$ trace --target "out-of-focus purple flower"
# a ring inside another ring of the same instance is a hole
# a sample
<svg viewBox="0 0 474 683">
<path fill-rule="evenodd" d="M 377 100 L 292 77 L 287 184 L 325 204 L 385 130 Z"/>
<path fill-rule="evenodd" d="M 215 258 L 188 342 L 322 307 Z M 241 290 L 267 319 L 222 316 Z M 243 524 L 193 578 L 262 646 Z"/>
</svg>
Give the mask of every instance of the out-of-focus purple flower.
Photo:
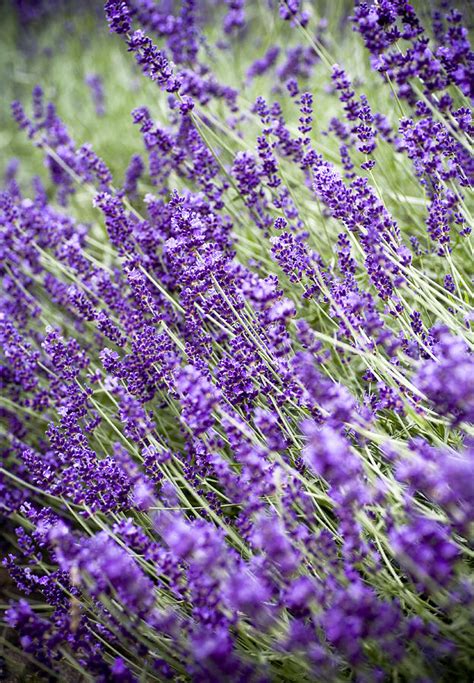
<svg viewBox="0 0 474 683">
<path fill-rule="evenodd" d="M 307 12 L 302 9 L 302 0 L 279 0 L 279 12 L 280 18 L 286 21 L 290 21 L 295 24 L 299 24 L 304 27 L 308 24 L 309 16 Z"/>
<path fill-rule="evenodd" d="M 365 660 L 364 645 L 365 641 L 372 638 L 376 640 L 387 656 L 396 661 L 403 651 L 400 645 L 400 634 L 403 630 L 400 610 L 397 603 L 381 601 L 372 589 L 366 585 L 356 576 L 351 576 L 348 587 L 338 587 L 332 600 L 329 608 L 322 617 L 322 622 L 328 641 L 342 653 L 352 665 L 360 664 Z"/>
<path fill-rule="evenodd" d="M 223 24 L 224 32 L 227 34 L 231 34 L 244 26 L 245 22 L 245 0 L 224 0 L 229 9 L 224 18 Z"/>
<path fill-rule="evenodd" d="M 469 526 L 474 520 L 474 450 L 471 438 L 467 439 L 465 447 L 456 453 L 446 450 L 433 447 L 420 438 L 410 441 L 410 455 L 403 458 L 398 458 L 395 472 L 398 480 L 409 484 L 409 493 L 411 497 L 419 491 L 443 507 L 448 514 L 451 524 L 462 533 L 469 535 Z"/>
<path fill-rule="evenodd" d="M 469 351 L 464 341 L 451 335 L 446 328 L 441 328 L 437 333 L 437 341 L 433 348 L 438 360 L 428 360 L 424 361 L 414 377 L 414 383 L 428 398 L 440 414 L 451 418 L 454 424 L 458 424 L 463 421 L 474 422 L 474 357 Z"/>
<path fill-rule="evenodd" d="M 153 582 L 144 574 L 130 554 L 108 536 L 106 532 L 102 532 L 77 544 L 66 529 L 52 529 L 50 535 L 55 544 L 57 557 L 64 570 L 69 571 L 74 567 L 85 573 L 93 581 L 92 590 L 93 594 L 99 597 L 101 593 L 110 594 L 111 590 L 115 592 L 123 605 L 129 610 L 131 616 L 136 616 L 144 618 L 151 612 L 155 599 Z"/>
<path fill-rule="evenodd" d="M 123 189 L 126 195 L 132 198 L 136 196 L 137 190 L 137 184 L 145 169 L 144 162 L 139 154 L 134 154 L 131 159 L 126 171 Z"/>
<path fill-rule="evenodd" d="M 256 77 L 262 75 L 268 71 L 276 62 L 278 58 L 280 51 L 279 46 L 272 46 L 265 52 L 264 56 L 254 61 L 251 65 L 247 71 L 247 77 L 249 81 Z"/>
<path fill-rule="evenodd" d="M 209 380 L 200 373 L 195 367 L 188 365 L 179 372 L 176 381 L 176 386 L 181 398 L 181 402 L 183 407 L 183 417 L 187 425 L 198 435 L 206 431 L 213 423 L 212 410 L 217 400 L 217 395 L 216 390 Z"/>
<path fill-rule="evenodd" d="M 85 79 L 86 84 L 89 86 L 97 115 L 100 116 L 104 116 L 105 112 L 105 99 L 104 94 L 103 81 L 102 77 L 98 74 L 88 74 Z"/>
<path fill-rule="evenodd" d="M 269 515 L 261 514 L 256 521 L 255 528 L 252 539 L 256 547 L 262 549 L 265 553 L 267 558 L 284 574 L 292 573 L 297 567 L 299 563 L 299 559 L 297 551 L 293 548 L 290 540 L 285 533 L 281 523 L 276 515 Z"/>
<path fill-rule="evenodd" d="M 110 668 L 111 680 L 115 683 L 135 683 L 136 679 L 132 674 L 121 657 L 116 657 L 112 664 Z"/>
<path fill-rule="evenodd" d="M 446 586 L 453 577 L 454 567 L 459 555 L 459 551 L 450 539 L 448 528 L 430 519 L 419 516 L 412 516 L 408 524 L 392 529 L 389 535 L 390 542 L 401 564 L 418 585 L 431 592 L 435 591 L 440 587 Z"/>
<path fill-rule="evenodd" d="M 349 444 L 339 431 L 327 425 L 320 426 L 311 420 L 305 420 L 302 424 L 302 429 L 308 440 L 303 452 L 303 458 L 310 469 L 336 488 L 352 481 L 361 471 L 358 459 L 351 451 Z"/>
</svg>

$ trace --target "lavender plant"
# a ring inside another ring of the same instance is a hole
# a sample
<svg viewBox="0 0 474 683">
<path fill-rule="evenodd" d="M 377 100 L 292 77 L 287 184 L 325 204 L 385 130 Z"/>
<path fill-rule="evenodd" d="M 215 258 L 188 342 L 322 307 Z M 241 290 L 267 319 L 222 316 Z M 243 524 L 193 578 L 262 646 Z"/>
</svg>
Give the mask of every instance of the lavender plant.
<svg viewBox="0 0 474 683">
<path fill-rule="evenodd" d="M 470 681 L 473 673 L 474 384 L 471 213 L 473 176 L 471 100 L 474 86 L 474 58 L 460 12 L 452 7 L 435 12 L 431 26 L 404 0 L 355 3 L 348 15 L 295 0 L 273 3 L 107 0 L 101 17 L 81 16 L 77 25 L 94 37 L 83 50 L 84 72 L 78 75 L 79 100 L 58 92 L 61 109 L 35 84 L 31 100 L 14 100 L 11 113 L 20 132 L 10 147 L 21 159 L 7 162 L 0 202 L 2 292 L 0 302 L 1 461 L 2 655 L 11 674 L 25 661 L 38 678 L 89 681 Z M 35 64 L 50 63 L 52 73 L 75 60 L 83 32 L 49 55 L 36 43 Z M 23 53 L 25 68 L 34 71 L 30 55 Z M 28 2 L 23 22 L 34 21 Z"/>
</svg>

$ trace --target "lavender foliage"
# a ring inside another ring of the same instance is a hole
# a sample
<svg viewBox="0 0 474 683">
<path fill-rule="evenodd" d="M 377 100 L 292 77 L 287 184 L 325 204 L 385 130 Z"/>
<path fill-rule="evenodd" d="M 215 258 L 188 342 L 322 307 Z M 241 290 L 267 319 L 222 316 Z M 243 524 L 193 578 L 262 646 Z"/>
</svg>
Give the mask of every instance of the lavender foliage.
<svg viewBox="0 0 474 683">
<path fill-rule="evenodd" d="M 99 149 L 61 117 L 38 84 L 29 102 L 13 101 L 12 120 L 31 146 L 30 159 L 8 161 L 0 195 L 0 454 L 0 498 L 2 565 L 6 578 L 2 620 L 7 665 L 14 668 L 20 650 L 39 674 L 99 681 L 469 681 L 473 674 L 474 386 L 471 214 L 474 164 L 470 102 L 473 92 L 473 55 L 461 14 L 453 8 L 435 12 L 432 36 L 405 0 L 354 3 L 351 20 L 358 46 L 369 51 L 373 71 L 364 84 L 339 57 L 329 25 L 308 2 L 286 0 L 259 7 L 244 1 L 157 3 L 147 0 L 106 0 L 100 21 L 101 40 L 128 61 L 143 104 L 131 110 L 132 155 Z M 115 95 L 104 71 L 85 77 L 98 131 L 109 126 Z M 44 174 L 25 180 L 32 158 L 44 160 Z M 264 17 L 274 29 L 270 43 L 260 40 Z M 24 3 L 26 17 L 38 15 Z"/>
</svg>

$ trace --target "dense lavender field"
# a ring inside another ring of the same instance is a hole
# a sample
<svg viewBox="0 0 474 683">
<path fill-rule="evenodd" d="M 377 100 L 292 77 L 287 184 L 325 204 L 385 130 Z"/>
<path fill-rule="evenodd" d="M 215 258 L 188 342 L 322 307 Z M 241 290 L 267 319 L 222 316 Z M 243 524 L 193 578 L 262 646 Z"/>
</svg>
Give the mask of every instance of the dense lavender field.
<svg viewBox="0 0 474 683">
<path fill-rule="evenodd" d="M 104 2 L 17 0 L 0 5 L 2 101 L 0 105 L 0 444 L 0 677 L 10 681 L 261 683 L 267 682 L 468 683 L 474 679 L 474 337 L 472 224 L 474 55 L 468 42 L 473 10 L 467 2 L 292 0 L 109 0 Z"/>
</svg>

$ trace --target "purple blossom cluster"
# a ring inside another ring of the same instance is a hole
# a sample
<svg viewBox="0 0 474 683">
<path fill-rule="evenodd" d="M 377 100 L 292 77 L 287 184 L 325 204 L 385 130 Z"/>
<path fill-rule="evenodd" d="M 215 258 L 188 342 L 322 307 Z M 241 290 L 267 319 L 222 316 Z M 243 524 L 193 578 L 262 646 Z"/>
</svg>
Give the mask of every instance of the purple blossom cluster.
<svg viewBox="0 0 474 683">
<path fill-rule="evenodd" d="M 143 146 L 128 160 L 119 182 L 88 142 L 78 147 L 53 106 L 35 86 L 30 115 L 19 101 L 12 105 L 14 120 L 43 156 L 49 177 L 27 189 L 17 177 L 17 162 L 9 163 L 0 200 L 0 368 L 2 564 L 8 576 L 8 604 L 2 619 L 8 642 L 56 679 L 75 669 L 89 681 L 295 681 L 469 680 L 472 670 L 474 585 L 469 574 L 474 522 L 474 362 L 467 282 L 462 271 L 423 274 L 423 256 L 440 271 L 456 261 L 452 226 L 459 226 L 455 245 L 464 250 L 469 231 L 467 201 L 473 162 L 468 147 L 470 111 L 458 102 L 468 94 L 472 57 L 458 13 L 436 14 L 436 49 L 432 53 L 414 9 L 402 0 L 355 4 L 353 22 L 381 71 L 411 113 L 392 126 L 337 64 L 328 75 L 344 118 L 332 118 L 322 140 L 335 142 L 340 158 L 317 141 L 318 102 L 307 82 L 314 66 L 323 67 L 327 48 L 302 1 L 281 0 L 276 15 L 286 22 L 280 35 L 310 36 L 310 45 L 272 45 L 237 76 L 257 84 L 275 68 L 286 88 L 270 88 L 247 109 L 236 88 L 212 73 L 200 3 L 190 0 L 175 5 L 144 0 L 107 0 L 104 11 L 110 31 L 119 35 L 145 77 L 157 84 L 166 119 L 142 105 L 131 112 Z M 426 195 L 427 248 L 407 238 L 403 215 L 396 217 L 374 178 L 387 153 L 414 164 L 410 181 Z M 222 54 L 239 49 L 254 16 L 249 2 L 224 2 Z M 96 74 L 87 79 L 98 117 L 105 113 L 104 84 Z M 286 49 L 286 64 L 275 66 Z M 405 40 L 400 59 L 395 46 Z"/>
<path fill-rule="evenodd" d="M 434 13 L 434 41 L 430 40 L 412 5 L 404 0 L 389 0 L 381 3 L 357 3 L 352 18 L 354 30 L 360 33 L 371 55 L 372 65 L 393 87 L 397 86 L 398 97 L 411 105 L 413 111 L 400 120 L 398 145 L 411 159 L 430 200 L 426 222 L 429 236 L 440 245 L 440 253 L 445 254 L 454 227 L 461 236 L 469 234 L 471 229 L 462 210 L 464 188 L 473 188 L 473 157 L 466 142 L 465 133 L 472 129 L 470 108 L 464 102 L 470 103 L 474 95 L 474 55 L 468 39 L 467 30 L 462 25 L 462 15 L 457 9 L 450 9 L 444 15 L 439 10 Z M 461 99 L 453 97 L 449 90 L 454 87 L 466 97 Z"/>
</svg>

